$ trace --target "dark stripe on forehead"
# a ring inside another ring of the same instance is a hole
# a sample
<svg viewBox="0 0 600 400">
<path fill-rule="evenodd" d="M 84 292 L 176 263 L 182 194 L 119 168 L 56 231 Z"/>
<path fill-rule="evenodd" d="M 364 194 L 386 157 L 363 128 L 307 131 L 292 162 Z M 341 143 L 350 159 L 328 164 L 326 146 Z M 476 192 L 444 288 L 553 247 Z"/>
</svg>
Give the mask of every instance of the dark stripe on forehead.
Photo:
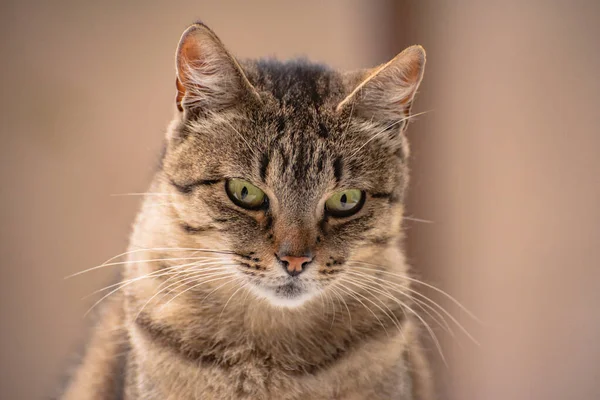
<svg viewBox="0 0 600 400">
<path fill-rule="evenodd" d="M 275 135 L 272 139 L 271 142 L 271 146 L 273 146 L 279 142 L 282 138 L 285 133 L 286 129 L 286 120 L 284 116 L 280 114 L 276 117 L 275 122 Z"/>
<path fill-rule="evenodd" d="M 327 138 L 329 135 L 329 131 L 323 122 L 320 122 L 318 125 L 317 133 L 319 137 L 323 138 Z"/>
<path fill-rule="evenodd" d="M 320 151 L 317 157 L 317 172 L 322 172 L 324 165 L 324 152 L 322 151 Z"/>
<path fill-rule="evenodd" d="M 266 182 L 266 178 L 267 170 L 269 163 L 269 157 L 267 153 L 265 153 L 267 152 L 263 153 L 260 162 L 260 176 L 263 182 Z"/>
<path fill-rule="evenodd" d="M 343 175 L 343 161 L 342 159 L 339 155 L 334 161 L 333 165 L 334 175 L 336 181 L 338 184 L 341 180 Z"/>
<path fill-rule="evenodd" d="M 284 171 L 286 170 L 289 164 L 289 156 L 283 144 L 280 144 L 278 147 L 281 159 L 281 170 Z"/>
</svg>

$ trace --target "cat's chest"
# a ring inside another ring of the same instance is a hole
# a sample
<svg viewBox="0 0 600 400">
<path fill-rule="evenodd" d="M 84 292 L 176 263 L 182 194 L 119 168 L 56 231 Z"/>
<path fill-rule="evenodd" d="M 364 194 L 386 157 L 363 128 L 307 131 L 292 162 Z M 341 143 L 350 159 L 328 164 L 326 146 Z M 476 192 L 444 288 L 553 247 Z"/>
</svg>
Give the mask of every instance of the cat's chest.
<svg viewBox="0 0 600 400">
<path fill-rule="evenodd" d="M 218 350 L 219 358 L 210 353 L 194 358 L 186 357 L 170 348 L 145 340 L 138 340 L 133 347 L 137 361 L 137 384 L 140 393 L 139 398 L 148 399 L 271 399 L 291 400 L 300 399 L 368 399 L 389 398 L 393 392 L 394 398 L 408 399 L 409 388 L 408 376 L 402 362 L 401 348 L 393 341 L 357 349 L 330 363 L 310 368 L 290 368 L 294 363 L 294 352 L 289 352 L 287 365 L 263 350 L 259 350 L 250 343 L 243 343 Z"/>
</svg>

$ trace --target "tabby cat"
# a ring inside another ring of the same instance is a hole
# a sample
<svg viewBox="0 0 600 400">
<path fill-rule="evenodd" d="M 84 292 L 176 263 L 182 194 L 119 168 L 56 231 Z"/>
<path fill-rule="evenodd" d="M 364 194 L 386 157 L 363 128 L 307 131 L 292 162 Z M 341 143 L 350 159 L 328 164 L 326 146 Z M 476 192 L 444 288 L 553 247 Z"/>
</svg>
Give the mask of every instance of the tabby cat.
<svg viewBox="0 0 600 400">
<path fill-rule="evenodd" d="M 167 132 L 166 151 L 134 226 L 121 283 L 105 301 L 86 352 L 61 398 L 72 400 L 101 399 L 154 400 L 177 399 L 432 399 L 430 372 L 419 343 L 409 269 L 401 249 L 404 199 L 407 185 L 409 149 L 405 135 L 413 99 L 423 76 L 426 54 L 421 46 L 411 46 L 387 63 L 372 69 L 343 73 L 306 61 L 236 60 L 207 26 L 196 22 L 183 33 L 176 54 L 176 112 Z"/>
</svg>

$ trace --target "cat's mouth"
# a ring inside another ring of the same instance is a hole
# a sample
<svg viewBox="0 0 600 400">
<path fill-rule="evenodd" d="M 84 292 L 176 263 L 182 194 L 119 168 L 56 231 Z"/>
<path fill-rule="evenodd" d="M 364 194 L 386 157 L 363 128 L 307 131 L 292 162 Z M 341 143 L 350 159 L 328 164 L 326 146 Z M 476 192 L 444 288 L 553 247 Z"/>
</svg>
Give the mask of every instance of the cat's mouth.
<svg viewBox="0 0 600 400">
<path fill-rule="evenodd" d="M 306 291 L 295 281 L 291 281 L 286 283 L 275 288 L 275 294 L 279 296 L 291 298 L 299 296 Z"/>
<path fill-rule="evenodd" d="M 297 307 L 303 304 L 313 296 L 312 290 L 302 281 L 296 278 L 290 278 L 283 283 L 283 284 L 264 287 L 261 291 L 270 302 L 274 305 L 282 307 Z"/>
</svg>

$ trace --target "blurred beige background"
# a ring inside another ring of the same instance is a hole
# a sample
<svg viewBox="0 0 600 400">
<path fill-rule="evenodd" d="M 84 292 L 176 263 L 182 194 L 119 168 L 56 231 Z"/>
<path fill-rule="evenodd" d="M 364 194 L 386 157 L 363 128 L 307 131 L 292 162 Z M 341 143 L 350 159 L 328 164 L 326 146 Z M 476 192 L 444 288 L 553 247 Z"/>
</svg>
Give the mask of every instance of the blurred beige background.
<svg viewBox="0 0 600 400">
<path fill-rule="evenodd" d="M 174 87 L 173 52 L 182 29 L 198 18 L 209 24 L 237 56 L 276 56 L 283 58 L 302 55 L 346 69 L 370 66 L 385 61 L 407 45 L 420 42 L 428 51 L 427 71 L 415 111 L 433 110 L 411 125 L 410 135 L 413 145 L 413 178 L 409 214 L 434 223 L 407 223 L 410 261 L 427 280 L 448 291 L 485 321 L 479 326 L 441 297 L 435 296 L 482 342 L 479 348 L 462 336 L 455 340 L 437 328 L 450 367 L 444 367 L 432 346 L 429 356 L 436 366 L 440 399 L 600 399 L 600 193 L 600 78 L 600 3 L 596 1 L 304 1 L 48 2 L 12 1 L 0 4 L 1 59 L 0 124 L 1 251 L 0 306 L 0 399 L 39 399 L 52 392 L 72 353 L 78 350 L 85 336 L 83 314 L 94 300 L 80 298 L 107 284 L 117 271 L 101 271 L 64 282 L 63 276 L 95 265 L 125 250 L 129 228 L 140 201 L 134 197 L 115 197 L 110 194 L 144 191 L 159 157 L 163 133 L 173 110 Z"/>
</svg>

